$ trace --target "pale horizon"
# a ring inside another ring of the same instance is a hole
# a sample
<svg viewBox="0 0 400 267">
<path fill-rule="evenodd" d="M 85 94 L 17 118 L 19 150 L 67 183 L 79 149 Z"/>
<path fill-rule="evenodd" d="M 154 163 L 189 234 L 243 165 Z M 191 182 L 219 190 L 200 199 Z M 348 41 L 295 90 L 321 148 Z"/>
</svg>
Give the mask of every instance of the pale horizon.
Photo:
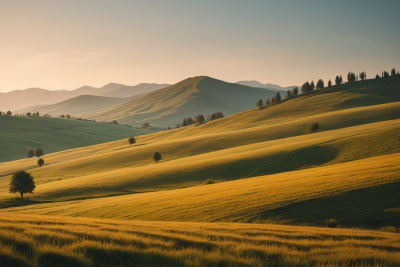
<svg viewBox="0 0 400 267">
<path fill-rule="evenodd" d="M 128 85 L 144 83 L 173 84 L 189 77 L 204 75 L 232 83 L 244 80 L 275 84 L 285 87 L 323 79 L 326 84 L 330 78 L 333 82 L 336 75 L 345 75 L 350 71 L 357 73 L 365 70 L 368 79 L 385 70 L 400 69 L 400 56 L 398 45 L 400 40 L 399 19 L 396 13 L 400 6 L 399 1 L 385 1 L 377 3 L 373 1 L 353 2 L 337 1 L 333 3 L 285 1 L 250 1 L 245 3 L 237 1 L 199 2 L 173 1 L 167 3 L 162 1 L 141 2 L 137 1 L 71 1 L 65 2 L 43 1 L 3 1 L 0 5 L 0 23 L 3 36 L 0 46 L 0 93 L 36 87 L 49 90 L 73 90 L 85 85 L 99 87 L 112 82 Z"/>
</svg>

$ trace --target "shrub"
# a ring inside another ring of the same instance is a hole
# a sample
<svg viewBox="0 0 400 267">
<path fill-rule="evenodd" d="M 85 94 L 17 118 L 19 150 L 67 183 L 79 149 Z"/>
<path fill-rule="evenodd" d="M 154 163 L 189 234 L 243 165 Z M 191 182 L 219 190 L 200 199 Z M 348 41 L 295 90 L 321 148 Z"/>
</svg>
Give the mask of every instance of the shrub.
<svg viewBox="0 0 400 267">
<path fill-rule="evenodd" d="M 23 199 L 23 194 L 26 193 L 32 193 L 36 186 L 33 178 L 30 173 L 25 172 L 27 171 L 22 170 L 14 173 L 11 178 L 9 192 L 12 193 L 20 193 L 22 201 Z"/>
<path fill-rule="evenodd" d="M 309 134 L 317 132 L 317 131 L 319 128 L 319 123 L 311 123 L 306 132 L 306 134 Z"/>
<path fill-rule="evenodd" d="M 129 137 L 128 140 L 129 143 L 132 147 L 132 144 L 136 143 L 136 141 L 134 137 Z"/>
<path fill-rule="evenodd" d="M 195 122 L 199 124 L 202 124 L 205 120 L 204 116 L 200 114 L 199 115 L 195 117 Z"/>
<path fill-rule="evenodd" d="M 338 225 L 338 221 L 334 219 L 329 219 L 325 221 L 324 224 L 326 227 L 332 228 L 336 228 Z"/>
<path fill-rule="evenodd" d="M 36 157 L 42 157 L 40 156 L 44 155 L 43 150 L 39 148 L 35 150 L 34 153 Z"/>
<path fill-rule="evenodd" d="M 214 184 L 215 182 L 215 181 L 211 179 L 207 179 L 205 182 L 205 184 Z"/>
<path fill-rule="evenodd" d="M 375 78 L 378 79 L 380 78 L 378 74 L 376 74 Z"/>
<path fill-rule="evenodd" d="M 109 123 L 113 124 L 117 124 L 119 123 L 115 120 L 113 120 Z"/>
<path fill-rule="evenodd" d="M 40 167 L 44 164 L 44 160 L 41 158 L 39 158 L 37 162 L 38 166 Z"/>
<path fill-rule="evenodd" d="M 260 108 L 260 110 L 263 106 L 263 101 L 261 98 L 256 104 L 256 106 Z"/>
<path fill-rule="evenodd" d="M 158 161 L 162 159 L 162 157 L 160 153 L 156 151 L 157 152 L 154 152 L 152 156 L 153 160 L 157 162 L 158 164 Z"/>
<path fill-rule="evenodd" d="M 141 125 L 142 130 L 144 128 L 150 127 L 149 123 L 145 122 Z"/>
<path fill-rule="evenodd" d="M 30 158 L 34 156 L 34 150 L 33 149 L 29 149 L 27 153 L 27 158 Z"/>
</svg>

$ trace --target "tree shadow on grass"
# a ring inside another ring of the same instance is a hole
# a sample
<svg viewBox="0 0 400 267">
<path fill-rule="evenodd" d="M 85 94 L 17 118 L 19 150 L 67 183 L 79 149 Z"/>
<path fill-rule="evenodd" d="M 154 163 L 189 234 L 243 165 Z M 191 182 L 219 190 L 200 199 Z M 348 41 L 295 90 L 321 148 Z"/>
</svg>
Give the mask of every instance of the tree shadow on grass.
<svg viewBox="0 0 400 267">
<path fill-rule="evenodd" d="M 312 199 L 264 212 L 258 215 L 260 219 L 269 219 L 297 224 L 319 226 L 323 226 L 324 221 L 332 218 L 338 221 L 339 226 L 352 227 L 378 228 L 384 226 L 391 226 L 400 227 L 400 209 L 395 209 L 400 207 L 400 182 L 356 190 L 330 197 Z"/>
</svg>

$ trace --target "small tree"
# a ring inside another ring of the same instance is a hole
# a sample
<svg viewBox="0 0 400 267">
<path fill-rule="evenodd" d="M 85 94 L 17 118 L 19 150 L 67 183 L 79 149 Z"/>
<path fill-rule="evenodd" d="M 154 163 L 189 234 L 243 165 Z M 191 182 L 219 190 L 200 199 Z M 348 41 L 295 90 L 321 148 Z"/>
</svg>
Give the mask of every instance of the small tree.
<svg viewBox="0 0 400 267">
<path fill-rule="evenodd" d="M 266 105 L 269 105 L 270 103 L 270 99 L 268 98 L 266 102 Z"/>
<path fill-rule="evenodd" d="M 395 68 L 394 67 L 391 71 L 391 76 L 395 76 L 396 74 Z"/>
<path fill-rule="evenodd" d="M 311 90 L 310 84 L 307 82 L 303 84 L 301 88 L 301 92 L 304 93 L 310 92 Z"/>
<path fill-rule="evenodd" d="M 195 117 L 195 122 L 199 124 L 202 124 L 205 120 L 204 116 L 200 114 L 199 115 Z"/>
<path fill-rule="evenodd" d="M 8 116 L 12 116 L 12 112 L 11 111 L 7 111 L 6 115 Z"/>
<path fill-rule="evenodd" d="M 316 85 L 317 91 L 319 89 L 323 89 L 324 87 L 324 81 L 321 79 L 319 79 L 317 83 L 317 87 Z"/>
<path fill-rule="evenodd" d="M 277 92 L 277 94 L 275 96 L 275 102 L 280 103 L 281 101 L 281 96 L 279 92 Z"/>
<path fill-rule="evenodd" d="M 27 116 L 31 116 L 31 113 L 29 112 L 26 113 Z"/>
<path fill-rule="evenodd" d="M 380 78 L 378 74 L 376 74 L 375 79 L 379 79 Z"/>
<path fill-rule="evenodd" d="M 296 87 L 294 88 L 293 89 L 293 95 L 296 96 L 297 96 L 299 91 L 297 87 Z"/>
<path fill-rule="evenodd" d="M 289 99 L 292 95 L 292 92 L 293 91 L 289 90 L 287 92 L 287 96 Z"/>
<path fill-rule="evenodd" d="M 44 155 L 43 150 L 39 148 L 35 150 L 34 153 L 36 157 L 42 157 L 40 156 Z"/>
<path fill-rule="evenodd" d="M 133 143 L 134 145 L 136 142 L 135 138 L 134 137 L 130 137 L 129 136 L 128 141 L 130 145 L 131 147 Z"/>
<path fill-rule="evenodd" d="M 306 134 L 309 134 L 317 132 L 317 131 L 319 128 L 319 123 L 311 123 L 306 132 Z"/>
<path fill-rule="evenodd" d="M 145 122 L 141 125 L 142 130 L 144 128 L 150 127 L 149 123 Z"/>
<path fill-rule="evenodd" d="M 328 82 L 328 87 L 332 87 L 332 83 L 330 79 Z"/>
<path fill-rule="evenodd" d="M 383 77 L 385 78 L 389 77 L 389 73 L 385 71 L 383 73 Z"/>
<path fill-rule="evenodd" d="M 9 192 L 12 193 L 20 193 L 22 201 L 23 199 L 23 194 L 26 193 L 32 193 L 36 186 L 33 178 L 30 173 L 25 172 L 27 171 L 22 170 L 14 173 L 11 178 Z"/>
<path fill-rule="evenodd" d="M 38 166 L 40 167 L 44 164 L 44 160 L 41 158 L 39 158 L 37 162 Z"/>
<path fill-rule="evenodd" d="M 366 78 L 366 74 L 363 70 L 363 72 L 359 73 L 360 80 L 365 80 Z"/>
<path fill-rule="evenodd" d="M 118 125 L 117 124 L 119 123 L 115 120 L 113 120 L 109 123 L 112 124 Z"/>
<path fill-rule="evenodd" d="M 263 101 L 261 98 L 256 104 L 256 106 L 260 108 L 260 110 L 263 106 Z"/>
<path fill-rule="evenodd" d="M 65 118 L 65 116 L 63 114 L 58 117 L 62 118 Z"/>
<path fill-rule="evenodd" d="M 310 85 L 310 87 L 309 91 L 314 91 L 315 89 L 315 85 L 313 81 L 312 81 Z"/>
<path fill-rule="evenodd" d="M 34 150 L 33 149 L 29 149 L 27 153 L 27 158 L 30 158 L 34 156 Z"/>
<path fill-rule="evenodd" d="M 66 117 L 67 119 L 71 119 L 71 116 L 67 114 Z"/>
<path fill-rule="evenodd" d="M 153 160 L 157 162 L 158 164 L 158 160 L 159 162 L 162 158 L 161 154 L 160 153 L 156 151 L 157 152 L 154 152 L 152 156 Z"/>
<path fill-rule="evenodd" d="M 176 125 L 176 128 L 180 128 L 180 126 L 178 122 Z"/>
</svg>

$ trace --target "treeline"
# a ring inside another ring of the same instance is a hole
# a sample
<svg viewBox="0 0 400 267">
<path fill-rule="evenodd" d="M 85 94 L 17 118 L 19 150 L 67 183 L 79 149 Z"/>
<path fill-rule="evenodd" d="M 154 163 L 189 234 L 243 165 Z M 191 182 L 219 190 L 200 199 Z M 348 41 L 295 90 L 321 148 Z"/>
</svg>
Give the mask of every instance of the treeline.
<svg viewBox="0 0 400 267">
<path fill-rule="evenodd" d="M 269 98 L 266 100 L 265 105 L 267 105 L 279 103 L 282 101 L 282 96 L 281 98 L 280 92 L 277 92 L 275 96 L 273 96 L 271 100 Z M 298 94 L 298 90 L 296 86 L 293 90 L 288 90 L 286 96 L 285 94 L 285 98 L 289 98 L 293 96 Z M 260 99 L 255 105 L 261 109 L 262 109 L 264 105 L 264 103 L 262 99 Z"/>
<path fill-rule="evenodd" d="M 182 127 L 183 127 L 194 124 L 200 124 L 206 121 L 212 121 L 217 119 L 224 118 L 223 112 L 218 111 L 218 112 L 212 114 L 207 116 L 207 120 L 202 114 L 197 115 L 194 119 L 192 117 L 188 117 L 183 119 Z M 180 126 L 179 122 L 174 128 L 179 128 Z"/>
<path fill-rule="evenodd" d="M 14 114 L 14 116 L 40 116 L 38 112 L 30 113 L 32 112 L 28 112 L 25 114 Z M 10 111 L 4 112 L 0 111 L 0 116 L 13 116 L 12 112 Z M 42 117 L 50 117 L 52 116 L 46 113 L 45 115 L 42 115 Z"/>
<path fill-rule="evenodd" d="M 97 122 L 93 119 L 91 120 L 89 119 L 81 118 L 77 118 L 73 116 L 67 115 L 69 114 L 65 115 L 63 115 L 63 114 L 58 117 L 62 118 L 76 120 L 88 121 L 93 122 Z M 118 124 L 116 123 L 110 122 L 113 124 Z"/>
</svg>

